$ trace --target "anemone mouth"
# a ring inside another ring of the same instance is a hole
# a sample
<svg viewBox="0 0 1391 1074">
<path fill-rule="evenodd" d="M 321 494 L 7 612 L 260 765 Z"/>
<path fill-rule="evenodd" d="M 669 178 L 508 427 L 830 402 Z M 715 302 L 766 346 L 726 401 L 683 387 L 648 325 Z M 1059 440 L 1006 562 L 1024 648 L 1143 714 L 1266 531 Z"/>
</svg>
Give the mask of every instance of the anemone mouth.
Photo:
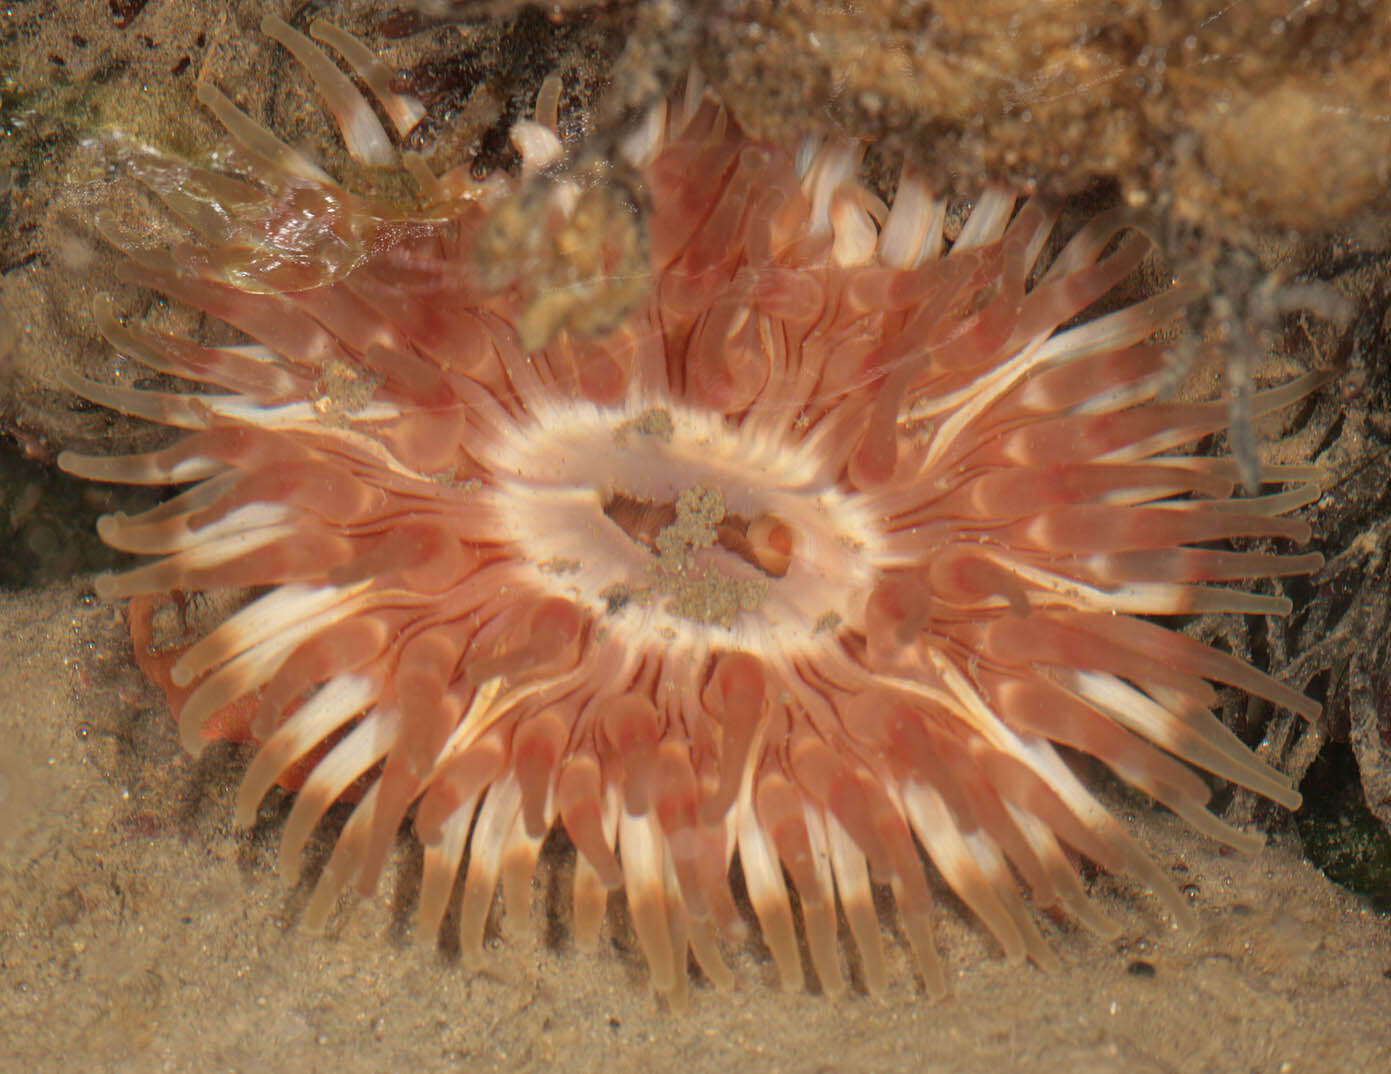
<svg viewBox="0 0 1391 1074">
<path fill-rule="evenodd" d="M 209 385 L 202 395 L 131 390 L 70 377 L 69 386 L 94 402 L 189 431 L 169 449 L 121 459 L 63 455 L 65 469 L 94 479 L 191 486 L 145 515 L 102 520 L 107 543 L 153 560 L 98 583 L 103 596 L 129 599 L 137 653 L 169 695 L 190 750 L 211 733 L 259 741 L 237 802 L 243 824 L 275 783 L 302 780 L 282 841 L 282 870 L 293 879 L 305 843 L 334 801 L 356 802 L 307 910 L 320 923 L 348 885 L 370 894 L 406 817 L 426 846 L 420 927 L 438 931 L 457 881 L 463 954 L 476 959 L 499 880 L 509 916 L 525 918 L 529 880 L 546 833 L 562 826 L 576 847 L 575 932 L 582 947 L 596 944 L 610 892 L 623 891 L 657 992 L 684 1003 L 689 953 L 719 987 L 731 984 L 719 940 L 743 931 L 729 883 L 734 857 L 784 987 L 804 985 L 801 938 L 824 990 L 842 991 L 841 920 L 869 991 L 887 985 L 875 890 L 891 890 L 926 989 L 944 991 L 924 862 L 930 862 L 1012 958 L 1055 964 L 1029 906 L 1061 907 L 1102 935 L 1115 929 L 1086 896 L 1073 865 L 1076 854 L 1141 877 L 1180 920 L 1188 913 L 1172 883 L 1064 764 L 1057 746 L 1084 751 L 1209 835 L 1246 850 L 1261 842 L 1207 812 L 1208 789 L 1192 765 L 1293 807 L 1299 796 L 1211 714 L 1219 682 L 1314 718 L 1315 704 L 1249 665 L 1139 617 L 1200 611 L 1287 612 L 1288 602 L 1224 584 L 1313 570 L 1320 557 L 1228 549 L 1231 538 L 1308 539 L 1308 526 L 1282 516 L 1319 495 L 1315 468 L 1267 467 L 1265 496 L 1235 499 L 1236 464 L 1183 451 L 1226 423 L 1221 405 L 1161 402 L 1165 352 L 1150 340 L 1184 301 L 1178 288 L 1090 321 L 1077 318 L 1145 258 L 1143 222 L 1123 209 L 1091 220 L 1045 264 L 1055 210 L 999 191 L 982 195 L 953 242 L 943 239 L 947 207 L 907 170 L 889 208 L 858 183 L 859 146 L 810 142 L 797 157 L 747 140 L 695 81 L 654 113 L 624 148 L 653 197 L 645 302 L 611 333 L 585 340 L 561 327 L 531 347 L 525 324 L 567 325 L 575 302 L 537 312 L 534 287 L 482 279 L 468 253 L 510 209 L 530 205 L 548 230 L 581 216 L 582 192 L 564 178 L 478 200 L 414 168 L 437 204 L 419 219 L 359 202 L 212 92 L 203 94 L 277 195 L 147 152 L 141 173 L 205 240 L 205 248 L 132 252 L 131 277 L 243 330 L 251 343 L 210 348 L 124 324 L 100 301 L 96 319 L 114 348 L 152 368 Z M 201 637 L 161 653 L 150 649 L 152 610 L 167 594 L 245 586 L 260 595 Z M 319 203 L 328 229 L 354 238 L 351 263 L 302 264 L 277 246 L 286 190 Z M 517 130 L 524 175 L 536 179 L 564 156 L 552 128 L 527 122 Z M 347 119 L 372 109 L 315 61 L 304 61 Z M 1256 397 L 1260 414 L 1290 405 L 1321 383 L 1312 373 Z M 268 28 L 303 60 L 316 49 L 275 20 Z M 349 150 L 379 156 L 381 140 L 358 132 Z"/>
<path fill-rule="evenodd" d="M 859 623 L 877 571 L 882 537 L 862 495 L 839 486 L 805 445 L 769 442 L 709 411 L 642 401 L 623 407 L 578 406 L 548 410 L 535 425 L 520 427 L 491 456 L 490 508 L 528 566 L 536 590 L 575 602 L 629 646 L 695 655 L 727 647 L 782 661 L 802 659 L 826 648 L 833 636 L 826 622 Z"/>
</svg>

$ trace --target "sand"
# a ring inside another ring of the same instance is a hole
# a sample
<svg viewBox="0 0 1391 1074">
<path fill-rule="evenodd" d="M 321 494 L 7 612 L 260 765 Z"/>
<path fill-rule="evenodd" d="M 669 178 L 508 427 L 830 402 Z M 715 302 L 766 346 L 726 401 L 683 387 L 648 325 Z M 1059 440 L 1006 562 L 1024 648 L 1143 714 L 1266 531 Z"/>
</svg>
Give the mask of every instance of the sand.
<svg viewBox="0 0 1391 1074">
<path fill-rule="evenodd" d="M 323 936 L 300 921 L 309 887 L 285 885 L 276 873 L 274 849 L 284 809 L 268 808 L 254 833 L 231 827 L 231 802 L 244 756 L 217 748 L 198 761 L 181 754 L 163 704 L 131 669 L 119 610 L 94 601 L 79 584 L 0 599 L 0 922 L 0 1072 L 105 1072 L 606 1071 L 894 1072 L 980 1074 L 1086 1071 L 1096 1074 L 1279 1074 L 1391 1070 L 1391 923 L 1322 878 L 1284 837 L 1251 859 L 1229 854 L 1136 800 L 1119 803 L 1133 829 L 1193 899 L 1198 928 L 1170 930 L 1152 897 L 1123 879 L 1097 878 L 1092 893 L 1125 928 L 1122 939 L 1108 943 L 1051 920 L 1044 927 L 1064 966 L 1054 974 L 1004 962 L 991 941 L 944 892 L 937 936 L 951 975 L 951 996 L 936 1004 L 925 997 L 886 914 L 892 986 L 883 998 L 781 993 L 770 959 L 755 943 L 728 950 L 738 983 L 728 995 L 695 977 L 690 1011 L 674 1014 L 652 996 L 621 907 L 611 911 L 597 955 L 574 950 L 563 896 L 571 854 L 549 846 L 533 889 L 532 921 L 506 921 L 496 901 L 483 969 L 472 969 L 410 928 L 417 862 L 407 837 L 376 900 L 345 902 Z"/>
</svg>

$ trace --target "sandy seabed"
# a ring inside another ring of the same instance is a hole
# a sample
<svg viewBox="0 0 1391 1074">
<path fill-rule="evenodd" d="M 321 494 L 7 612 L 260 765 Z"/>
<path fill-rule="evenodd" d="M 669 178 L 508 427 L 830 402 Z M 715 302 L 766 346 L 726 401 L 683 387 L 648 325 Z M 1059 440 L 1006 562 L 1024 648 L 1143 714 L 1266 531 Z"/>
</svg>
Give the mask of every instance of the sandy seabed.
<svg viewBox="0 0 1391 1074">
<path fill-rule="evenodd" d="M 300 922 L 308 887 L 288 887 L 275 874 L 275 845 L 284 811 L 269 809 L 254 833 L 231 827 L 231 802 L 244 757 L 216 747 L 198 761 L 180 754 L 163 704 L 131 669 L 121 614 L 73 586 L 0 599 L 0 1072 L 333 1072 L 711 1071 L 806 1072 L 1244 1074 L 1391 1070 L 1391 922 L 1324 880 L 1284 838 L 1253 859 L 1230 855 L 1138 801 L 1120 802 L 1138 834 L 1192 896 L 1200 926 L 1180 933 L 1165 926 L 1154 899 L 1126 881 L 1099 877 L 1093 893 L 1126 928 L 1122 940 L 1108 943 L 1056 922 L 1045 928 L 1065 967 L 1054 975 L 1003 962 L 989 939 L 945 893 L 937 933 L 952 977 L 952 995 L 940 1004 L 927 1001 L 896 936 L 889 935 L 892 988 L 883 999 L 781 993 L 767 954 L 754 943 L 732 951 L 737 991 L 721 995 L 697 977 L 689 1012 L 674 1015 L 652 997 L 620 908 L 611 911 L 597 955 L 574 950 L 565 902 L 570 856 L 563 847 L 549 847 L 533 887 L 532 921 L 503 921 L 498 899 L 481 971 L 410 932 L 417 854 L 405 837 L 376 900 L 347 902 L 321 936 Z"/>
</svg>

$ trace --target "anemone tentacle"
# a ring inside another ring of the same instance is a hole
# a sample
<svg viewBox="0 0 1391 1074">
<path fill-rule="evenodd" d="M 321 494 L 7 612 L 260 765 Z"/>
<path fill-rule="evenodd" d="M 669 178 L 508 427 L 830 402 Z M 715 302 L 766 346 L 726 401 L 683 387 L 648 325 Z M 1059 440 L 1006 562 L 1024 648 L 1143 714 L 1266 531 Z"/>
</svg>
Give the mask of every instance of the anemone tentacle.
<svg viewBox="0 0 1391 1074">
<path fill-rule="evenodd" d="M 1283 516 L 1318 495 L 1317 469 L 1270 467 L 1266 496 L 1235 498 L 1236 465 L 1182 452 L 1225 424 L 1222 405 L 1162 402 L 1164 350 L 1152 341 L 1187 297 L 1180 287 L 1088 321 L 1077 319 L 1135 269 L 1151 249 L 1142 217 L 1122 209 L 1093 219 L 1047 260 L 1057 206 L 988 190 L 950 238 L 946 205 L 908 168 L 887 207 L 859 181 L 862 145 L 811 140 L 796 154 L 748 140 L 696 77 L 624 143 L 649 195 L 650 293 L 644 305 L 601 339 L 563 331 L 535 349 L 520 342 L 528 297 L 521 282 L 496 288 L 470 254 L 499 203 L 543 189 L 539 211 L 562 222 L 583 196 L 573 181 L 547 177 L 563 154 L 553 120 L 517 127 L 524 180 L 492 179 L 485 195 L 449 177 L 422 176 L 424 206 L 407 212 L 351 194 L 209 89 L 202 95 L 253 167 L 238 179 L 198 171 L 148 149 L 126 154 L 205 243 L 136 257 L 130 276 L 244 331 L 251 343 L 209 348 L 122 323 L 101 299 L 96 320 L 114 348 L 154 369 L 203 384 L 210 392 L 127 390 L 69 377 L 72 390 L 125 413 L 191 430 L 172 448 L 119 460 L 63 455 L 65 469 L 93 479 L 192 486 L 143 516 L 102 521 L 111 545 L 161 559 L 98 583 L 103 596 L 131 598 L 138 643 L 164 595 L 239 586 L 260 595 L 192 645 L 145 661 L 171 692 L 189 748 L 232 724 L 261 743 L 236 808 L 244 824 L 276 781 L 302 779 L 281 852 L 286 873 L 333 802 L 356 801 L 308 910 L 320 922 L 344 889 L 372 892 L 394 834 L 409 815 L 426 848 L 419 922 L 433 933 L 462 872 L 460 932 L 466 958 L 476 958 L 499 881 L 509 917 L 527 911 L 526 887 L 546 832 L 563 826 L 578 851 L 574 891 L 576 940 L 594 945 L 608 894 L 623 891 L 657 991 L 683 1003 L 688 951 L 717 985 L 731 984 L 718 941 L 742 931 L 729 880 L 734 859 L 784 987 L 803 987 L 800 935 L 822 989 L 845 989 L 836 916 L 843 913 L 866 988 L 887 987 L 874 886 L 890 887 L 926 990 L 944 991 L 925 858 L 1013 958 L 1055 965 L 1029 906 L 1060 906 L 1102 935 L 1116 929 L 1082 891 L 1069 852 L 1143 879 L 1177 918 L 1187 913 L 1172 883 L 1062 761 L 1058 746 L 1090 754 L 1209 836 L 1246 850 L 1261 842 L 1207 812 L 1208 786 L 1190 765 L 1294 807 L 1299 795 L 1211 715 L 1219 682 L 1316 719 L 1318 705 L 1246 664 L 1138 617 L 1198 612 L 1286 613 L 1289 603 L 1226 584 L 1311 571 L 1320 557 L 1228 549 L 1231 539 L 1308 540 L 1308 526 Z M 371 109 L 313 42 L 276 19 L 265 30 L 295 53 L 333 104 L 351 153 L 377 165 L 396 158 Z M 400 132 L 419 118 L 339 30 L 315 29 L 362 73 Z M 318 206 L 313 244 L 281 240 L 288 205 Z M 1259 412 L 1282 409 L 1319 386 L 1314 373 L 1257 396 Z"/>
</svg>

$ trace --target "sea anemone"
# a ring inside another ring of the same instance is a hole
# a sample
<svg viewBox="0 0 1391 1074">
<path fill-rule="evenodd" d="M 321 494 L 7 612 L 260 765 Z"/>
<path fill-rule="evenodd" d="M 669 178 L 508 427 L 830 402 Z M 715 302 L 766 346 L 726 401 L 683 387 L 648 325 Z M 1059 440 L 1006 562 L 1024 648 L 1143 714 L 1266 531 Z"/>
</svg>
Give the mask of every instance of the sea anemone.
<svg viewBox="0 0 1391 1074">
<path fill-rule="evenodd" d="M 1211 837 L 1243 850 L 1261 843 L 1208 812 L 1209 787 L 1190 764 L 1292 808 L 1300 797 L 1212 714 L 1219 682 L 1313 719 L 1319 706 L 1244 662 L 1142 617 L 1214 612 L 1285 614 L 1287 600 L 1208 584 L 1309 572 L 1320 557 L 1231 549 L 1233 539 L 1307 540 L 1308 526 L 1281 516 L 1318 496 L 1314 468 L 1267 467 L 1265 495 L 1233 499 L 1237 465 L 1181 450 L 1225 427 L 1224 405 L 1162 400 L 1166 347 L 1155 341 L 1187 297 L 1177 287 L 1087 320 L 1079 316 L 1138 268 L 1151 246 L 1141 216 L 1123 207 L 1092 218 L 1048 257 L 1058 207 L 989 190 L 961 218 L 907 168 L 888 207 L 861 181 L 862 145 L 811 139 L 795 153 L 749 140 L 695 77 L 623 144 L 646 210 L 641 302 L 616 328 L 589 338 L 562 316 L 543 339 L 526 339 L 545 290 L 477 258 L 499 213 L 518 213 L 542 237 L 574 224 L 588 191 L 566 175 L 553 123 L 519 123 L 522 178 L 435 177 L 414 160 L 422 203 L 410 209 L 352 194 L 205 85 L 199 93 L 237 143 L 225 166 L 207 171 L 125 142 L 122 158 L 196 233 L 170 251 L 145 249 L 104 220 L 102 230 L 130 254 L 124 278 L 212 315 L 251 341 L 210 346 L 125 323 L 100 299 L 96 320 L 117 352 L 204 390 L 134 390 L 70 376 L 73 391 L 115 410 L 188 431 L 162 451 L 113 459 L 64 454 L 63 468 L 93 480 L 190 487 L 138 517 L 106 516 L 99 532 L 112 547 L 159 559 L 96 583 L 103 598 L 128 599 L 138 658 L 168 693 L 190 751 L 214 736 L 255 740 L 236 815 L 247 826 L 275 784 L 299 785 L 280 851 L 287 876 L 330 806 L 352 803 L 305 916 L 322 923 L 347 885 L 370 894 L 407 816 L 425 847 L 419 926 L 437 932 L 459 877 L 461 952 L 477 958 L 500 877 L 508 916 L 523 919 L 542 842 L 559 827 L 574 845 L 574 938 L 596 944 L 610 893 L 622 891 L 657 993 L 685 1001 L 688 950 L 716 986 L 731 982 L 719 945 L 742 931 L 738 875 L 785 988 L 803 987 L 802 940 L 822 990 L 842 991 L 840 914 L 865 988 L 886 987 L 876 885 L 890 888 L 927 992 L 946 987 L 934 940 L 928 861 L 1011 957 L 1056 964 L 1029 908 L 1061 908 L 1103 936 L 1117 931 L 1085 894 L 1074 855 L 1143 880 L 1179 920 L 1188 914 L 1172 882 L 1075 775 L 1066 753 L 1088 754 Z M 332 103 L 353 155 L 380 164 L 395 156 L 368 103 L 308 39 L 272 18 L 265 29 L 298 55 Z M 339 32 L 320 26 L 404 130 L 420 115 Z M 180 634 L 201 594 L 231 592 L 233 611 L 196 638 Z M 1320 383 L 1311 373 L 1256 396 L 1257 414 L 1288 407 Z M 620 254 L 599 241 L 591 283 Z"/>
</svg>

